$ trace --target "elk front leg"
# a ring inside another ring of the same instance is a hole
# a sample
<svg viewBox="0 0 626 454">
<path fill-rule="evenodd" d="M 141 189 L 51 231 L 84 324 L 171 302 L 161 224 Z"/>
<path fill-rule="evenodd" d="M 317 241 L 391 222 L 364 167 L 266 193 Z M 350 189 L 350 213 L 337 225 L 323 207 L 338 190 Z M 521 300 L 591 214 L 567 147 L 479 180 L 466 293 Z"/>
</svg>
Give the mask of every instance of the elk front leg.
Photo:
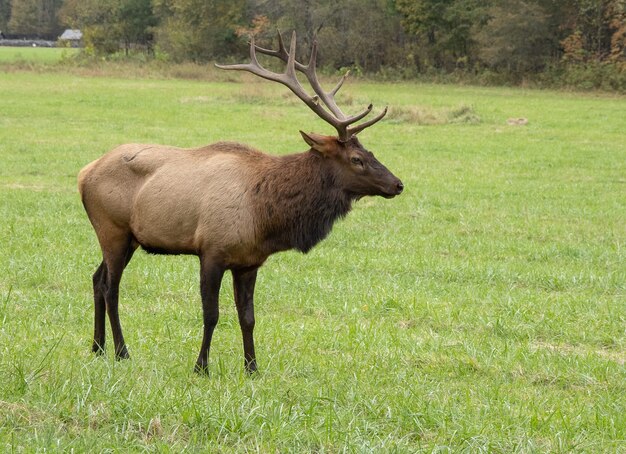
<svg viewBox="0 0 626 454">
<path fill-rule="evenodd" d="M 233 270 L 234 296 L 243 339 L 244 355 L 244 363 L 246 371 L 251 374 L 257 370 L 253 336 L 253 332 L 255 324 L 253 297 L 258 268 L 250 270 Z"/>
<path fill-rule="evenodd" d="M 215 264 L 210 260 L 201 258 L 201 277 L 200 281 L 203 316 L 203 323 L 204 327 L 202 344 L 200 351 L 194 370 L 198 373 L 208 374 L 208 363 L 211 340 L 214 330 L 219 318 L 219 303 L 218 305 L 219 292 L 224 272 L 223 268 Z"/>
</svg>

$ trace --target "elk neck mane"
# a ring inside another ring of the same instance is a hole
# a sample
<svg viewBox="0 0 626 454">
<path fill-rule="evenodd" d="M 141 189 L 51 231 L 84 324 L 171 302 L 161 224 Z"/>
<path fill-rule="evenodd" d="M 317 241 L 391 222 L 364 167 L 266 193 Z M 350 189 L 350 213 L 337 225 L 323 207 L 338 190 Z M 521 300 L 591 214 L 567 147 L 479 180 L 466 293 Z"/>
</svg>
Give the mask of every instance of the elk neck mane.
<svg viewBox="0 0 626 454">
<path fill-rule="evenodd" d="M 274 157 L 265 172 L 260 172 L 257 181 L 252 185 L 251 189 L 257 208 L 257 230 L 264 238 L 272 252 L 281 250 L 296 249 L 305 253 L 328 235 L 335 221 L 343 217 L 350 211 L 353 199 L 342 187 L 339 178 L 329 160 L 312 151 L 278 157 Z"/>
</svg>

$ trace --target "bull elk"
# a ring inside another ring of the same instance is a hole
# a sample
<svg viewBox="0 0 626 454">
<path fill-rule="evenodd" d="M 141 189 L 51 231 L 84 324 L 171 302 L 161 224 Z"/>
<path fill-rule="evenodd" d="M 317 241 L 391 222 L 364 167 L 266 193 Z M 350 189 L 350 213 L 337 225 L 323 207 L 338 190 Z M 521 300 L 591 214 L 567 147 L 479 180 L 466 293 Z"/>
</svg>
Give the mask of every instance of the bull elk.
<svg viewBox="0 0 626 454">
<path fill-rule="evenodd" d="M 211 338 L 219 316 L 218 299 L 221 282 L 226 269 L 232 271 L 235 302 L 242 334 L 246 370 L 250 373 L 257 369 L 253 339 L 254 317 L 253 295 L 258 269 L 272 253 L 293 249 L 306 253 L 328 235 L 335 221 L 349 213 L 353 201 L 365 196 L 394 197 L 402 192 L 404 184 L 359 143 L 357 134 L 382 119 L 387 109 L 370 120 L 355 124 L 371 112 L 372 105 L 354 116 L 345 116 L 334 99 L 346 76 L 328 93 L 321 87 L 316 74 L 317 43 L 313 44 L 308 65 L 295 61 L 296 37 L 294 31 L 288 52 L 279 32 L 279 50 L 269 50 L 250 43 L 250 63 L 217 67 L 229 70 L 242 70 L 285 85 L 313 111 L 337 130 L 337 137 L 299 131 L 310 149 L 301 153 L 282 156 L 271 156 L 239 143 L 221 142 L 199 148 L 183 149 L 170 146 L 133 144 L 121 145 L 83 168 L 78 175 L 78 184 L 83 204 L 101 247 L 103 259 L 92 278 L 95 306 L 93 352 L 103 354 L 105 344 L 105 312 L 109 316 L 116 359 L 129 358 L 118 315 L 119 286 L 123 271 L 140 245 L 148 253 L 197 255 L 200 261 L 200 286 L 204 327 L 202 344 L 195 368 L 196 372 L 207 373 Z M 273 73 L 259 64 L 256 52 L 276 57 L 286 63 L 285 73 Z M 316 95 L 310 96 L 297 79 L 296 71 L 304 74 Z"/>
</svg>

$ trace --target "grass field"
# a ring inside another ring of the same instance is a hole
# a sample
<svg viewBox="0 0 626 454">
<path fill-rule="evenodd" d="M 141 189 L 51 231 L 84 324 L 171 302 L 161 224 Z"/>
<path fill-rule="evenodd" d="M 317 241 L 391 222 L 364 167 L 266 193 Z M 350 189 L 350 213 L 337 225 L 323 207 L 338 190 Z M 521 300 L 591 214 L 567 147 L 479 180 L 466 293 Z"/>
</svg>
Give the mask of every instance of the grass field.
<svg viewBox="0 0 626 454">
<path fill-rule="evenodd" d="M 223 284 L 220 322 L 214 335 L 209 378 L 191 372 L 202 340 L 197 258 L 135 255 L 122 281 L 120 311 L 132 360 L 115 363 L 111 351 L 102 359 L 91 355 L 92 321 L 91 276 L 101 259 L 96 239 L 79 201 L 75 180 L 79 168 L 120 143 L 135 141 L 195 146 L 219 140 L 237 140 L 276 154 L 305 150 L 297 129 L 331 132 L 313 114 L 270 84 L 246 79 L 246 83 L 120 78 L 12 71 L 0 74 L 0 450 L 9 452 L 60 451 L 88 452 L 182 451 L 335 452 L 626 452 L 626 162 L 625 97 L 529 90 L 357 82 L 346 84 L 344 101 L 355 112 L 368 102 L 395 107 L 401 113 L 362 133 L 362 141 L 406 184 L 405 194 L 392 200 L 364 198 L 311 254 L 284 253 L 273 256 L 260 271 L 256 295 L 257 327 L 255 332 L 260 373 L 250 379 L 243 372 L 241 340 L 229 277 Z M 508 117 L 528 117 L 527 126 L 507 126 Z M 470 118 L 448 114 L 470 111 Z"/>
<path fill-rule="evenodd" d="M 77 53 L 78 49 L 68 48 L 51 48 L 29 47 L 4 47 L 0 46 L 0 63 L 17 63 L 22 62 L 33 63 L 52 64 L 60 62 L 62 59 L 67 58 Z"/>
</svg>

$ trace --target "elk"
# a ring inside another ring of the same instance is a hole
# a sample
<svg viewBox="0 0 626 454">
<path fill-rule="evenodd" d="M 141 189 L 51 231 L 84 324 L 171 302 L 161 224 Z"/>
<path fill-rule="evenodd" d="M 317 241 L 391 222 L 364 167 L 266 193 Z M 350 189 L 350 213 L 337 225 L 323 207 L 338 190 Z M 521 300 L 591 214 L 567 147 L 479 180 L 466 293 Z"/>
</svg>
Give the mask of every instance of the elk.
<svg viewBox="0 0 626 454">
<path fill-rule="evenodd" d="M 310 59 L 306 65 L 296 61 L 296 36 L 293 32 L 288 52 L 279 31 L 278 50 L 265 49 L 250 42 L 250 63 L 217 67 L 228 70 L 242 70 L 285 85 L 313 111 L 337 130 L 337 137 L 299 131 L 309 148 L 306 152 L 280 156 L 269 155 L 240 143 L 220 142 L 199 148 L 187 149 L 160 145 L 128 144 L 120 146 L 85 166 L 78 175 L 78 185 L 83 205 L 97 236 L 103 258 L 93 277 L 94 309 L 94 334 L 92 351 L 100 356 L 105 350 L 105 313 L 109 319 L 117 360 L 129 357 L 120 322 L 118 310 L 119 285 L 124 270 L 138 247 L 155 254 L 189 254 L 198 256 L 200 261 L 200 288 L 204 329 L 201 347 L 194 371 L 207 374 L 211 339 L 219 316 L 218 295 L 224 273 L 230 269 L 233 277 L 234 298 L 243 339 L 245 369 L 249 374 L 257 370 L 253 333 L 255 324 L 253 300 L 257 271 L 270 255 L 280 251 L 295 249 L 305 253 L 328 235 L 335 221 L 349 213 L 353 201 L 365 196 L 394 197 L 403 191 L 403 183 L 361 145 L 356 135 L 384 117 L 386 109 L 370 120 L 355 124 L 371 112 L 372 104 L 356 115 L 346 116 L 337 105 L 334 98 L 346 76 L 328 93 L 321 87 L 316 74 L 317 42 L 312 45 Z M 270 72 L 258 62 L 256 52 L 276 57 L 286 63 L 285 73 Z M 298 81 L 296 70 L 305 75 L 316 95 L 310 96 Z"/>
</svg>

